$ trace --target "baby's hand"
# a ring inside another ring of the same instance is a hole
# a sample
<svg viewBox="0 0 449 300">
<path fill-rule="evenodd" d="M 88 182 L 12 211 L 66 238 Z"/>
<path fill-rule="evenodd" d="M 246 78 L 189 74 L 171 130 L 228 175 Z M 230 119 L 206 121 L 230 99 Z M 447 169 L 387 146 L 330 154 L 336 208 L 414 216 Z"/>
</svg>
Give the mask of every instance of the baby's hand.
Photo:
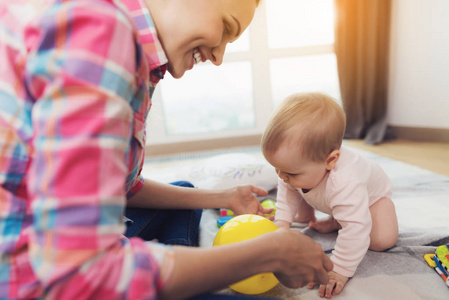
<svg viewBox="0 0 449 300">
<path fill-rule="evenodd" d="M 332 295 L 338 295 L 343 289 L 347 282 L 349 278 L 339 274 L 333 271 L 329 272 L 329 281 L 327 285 L 320 285 L 319 290 L 319 295 L 320 297 L 331 298 Z M 312 282 L 308 284 L 308 288 L 311 289 L 314 287 L 315 283 Z"/>
</svg>

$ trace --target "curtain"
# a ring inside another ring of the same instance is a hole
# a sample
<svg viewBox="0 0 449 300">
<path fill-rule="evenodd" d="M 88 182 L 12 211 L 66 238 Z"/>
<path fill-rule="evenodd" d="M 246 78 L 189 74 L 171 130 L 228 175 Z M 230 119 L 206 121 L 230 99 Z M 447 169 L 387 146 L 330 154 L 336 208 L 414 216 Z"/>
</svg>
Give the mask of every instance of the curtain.
<svg viewBox="0 0 449 300">
<path fill-rule="evenodd" d="M 351 139 L 364 139 L 367 144 L 377 144 L 385 140 L 387 127 L 386 120 L 387 107 L 388 63 L 390 20 L 391 0 L 334 0 L 336 12 L 335 37 L 335 48 L 343 107 L 347 116 L 347 127 L 344 138 Z"/>
</svg>

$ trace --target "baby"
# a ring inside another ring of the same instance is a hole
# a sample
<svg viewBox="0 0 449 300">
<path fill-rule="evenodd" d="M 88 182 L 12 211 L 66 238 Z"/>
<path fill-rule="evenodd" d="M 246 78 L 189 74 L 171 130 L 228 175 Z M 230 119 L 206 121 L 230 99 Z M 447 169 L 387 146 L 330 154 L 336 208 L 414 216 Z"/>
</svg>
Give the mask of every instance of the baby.
<svg viewBox="0 0 449 300">
<path fill-rule="evenodd" d="M 330 280 L 328 284 L 319 286 L 319 296 L 329 298 L 340 293 L 349 279 L 353 275 L 368 249 L 375 251 L 382 251 L 391 247 L 396 243 L 398 235 L 398 224 L 394 205 L 391 199 L 392 187 L 390 180 L 377 164 L 363 157 L 357 152 L 342 145 L 346 123 L 344 111 L 332 98 L 320 93 L 293 94 L 282 102 L 271 118 L 262 138 L 262 152 L 269 163 L 273 165 L 279 177 L 275 221 L 279 227 L 289 227 L 293 221 L 307 223 L 312 228 L 322 233 L 326 233 L 338 230 L 338 235 L 331 259 L 335 266 L 329 274 Z M 314 213 L 315 209 L 329 215 L 326 219 L 317 220 Z M 310 282 L 307 288 L 312 289 L 315 283 Z"/>
</svg>

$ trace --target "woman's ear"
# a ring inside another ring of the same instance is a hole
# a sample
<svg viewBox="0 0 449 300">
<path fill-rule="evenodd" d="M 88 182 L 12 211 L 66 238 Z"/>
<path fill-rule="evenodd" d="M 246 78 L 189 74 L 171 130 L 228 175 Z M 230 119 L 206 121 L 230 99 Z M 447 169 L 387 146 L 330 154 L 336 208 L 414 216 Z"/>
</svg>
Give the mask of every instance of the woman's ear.
<svg viewBox="0 0 449 300">
<path fill-rule="evenodd" d="M 335 150 L 331 152 L 326 159 L 326 169 L 328 170 L 332 170 L 335 166 L 335 165 L 338 160 L 340 156 L 340 150 Z"/>
</svg>

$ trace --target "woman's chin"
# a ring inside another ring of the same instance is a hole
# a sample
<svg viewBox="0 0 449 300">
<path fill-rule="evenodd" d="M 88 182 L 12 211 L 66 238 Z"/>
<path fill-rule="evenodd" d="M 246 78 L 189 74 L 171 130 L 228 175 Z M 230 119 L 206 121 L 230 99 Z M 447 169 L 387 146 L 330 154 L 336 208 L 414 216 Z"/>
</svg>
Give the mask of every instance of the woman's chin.
<svg viewBox="0 0 449 300">
<path fill-rule="evenodd" d="M 177 79 L 181 78 L 184 74 L 186 70 L 185 69 L 179 70 L 178 68 L 174 68 L 171 64 L 168 64 L 167 70 L 171 75 L 173 78 Z"/>
</svg>

